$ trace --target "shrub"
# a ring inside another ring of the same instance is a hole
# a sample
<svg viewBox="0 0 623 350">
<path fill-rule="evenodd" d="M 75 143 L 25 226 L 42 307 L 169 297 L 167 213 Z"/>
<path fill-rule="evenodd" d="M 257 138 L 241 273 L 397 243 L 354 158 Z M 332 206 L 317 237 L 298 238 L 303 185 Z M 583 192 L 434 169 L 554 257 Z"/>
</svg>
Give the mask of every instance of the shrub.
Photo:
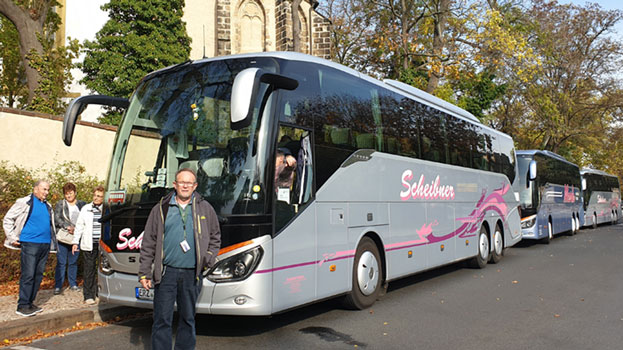
<svg viewBox="0 0 623 350">
<path fill-rule="evenodd" d="M 63 199 L 62 186 L 67 182 L 73 182 L 77 188 L 77 198 L 88 203 L 92 200 L 92 191 L 94 187 L 103 183 L 96 178 L 87 174 L 84 166 L 75 161 L 56 163 L 49 168 L 44 168 L 37 170 L 25 169 L 1 160 L 0 165 L 0 217 L 4 218 L 6 213 L 16 200 L 31 193 L 35 181 L 40 178 L 48 179 L 50 186 L 50 192 L 47 198 L 48 202 L 53 206 L 59 201 Z M 20 251 L 4 248 L 0 249 L 0 283 L 13 280 L 18 280 L 20 275 Z M 44 276 L 53 278 L 56 264 L 56 254 L 50 254 L 47 261 Z M 5 237 L 4 229 L 0 229 L 0 243 L 4 243 Z M 79 268 L 78 272 L 79 276 L 83 270 Z"/>
</svg>

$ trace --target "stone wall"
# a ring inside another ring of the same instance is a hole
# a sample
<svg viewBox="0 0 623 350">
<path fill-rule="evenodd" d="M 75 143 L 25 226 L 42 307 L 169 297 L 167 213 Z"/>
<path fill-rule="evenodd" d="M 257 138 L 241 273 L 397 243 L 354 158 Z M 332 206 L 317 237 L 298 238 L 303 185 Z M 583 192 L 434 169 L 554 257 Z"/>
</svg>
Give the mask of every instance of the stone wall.
<svg viewBox="0 0 623 350">
<path fill-rule="evenodd" d="M 85 167 L 88 174 L 96 177 L 100 180 L 105 180 L 112 153 L 117 127 L 88 122 L 79 121 L 76 126 L 71 147 L 66 146 L 62 140 L 62 117 L 40 113 L 0 107 L 0 129 L 2 133 L 0 140 L 0 161 L 7 161 L 11 164 L 30 169 L 50 168 L 55 164 L 70 161 L 78 161 Z M 152 169 L 153 158 L 146 157 L 133 163 L 136 169 L 127 169 L 127 174 L 133 174 L 140 169 Z M 150 149 L 158 147 L 158 140 L 142 137 L 137 137 L 136 142 Z"/>
</svg>

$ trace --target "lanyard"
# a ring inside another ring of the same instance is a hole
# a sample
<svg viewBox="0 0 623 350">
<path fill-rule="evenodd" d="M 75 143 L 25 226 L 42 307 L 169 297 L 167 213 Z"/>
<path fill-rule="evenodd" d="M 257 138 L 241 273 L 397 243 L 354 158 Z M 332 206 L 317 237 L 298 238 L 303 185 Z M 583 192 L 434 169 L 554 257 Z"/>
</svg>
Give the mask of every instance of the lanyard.
<svg viewBox="0 0 623 350">
<path fill-rule="evenodd" d="M 186 210 L 190 205 L 190 203 L 188 204 L 183 208 L 182 207 L 178 202 L 177 204 L 178 210 L 179 210 L 183 225 L 184 239 L 185 241 L 187 237 L 186 228 L 186 223 L 187 217 Z"/>
</svg>

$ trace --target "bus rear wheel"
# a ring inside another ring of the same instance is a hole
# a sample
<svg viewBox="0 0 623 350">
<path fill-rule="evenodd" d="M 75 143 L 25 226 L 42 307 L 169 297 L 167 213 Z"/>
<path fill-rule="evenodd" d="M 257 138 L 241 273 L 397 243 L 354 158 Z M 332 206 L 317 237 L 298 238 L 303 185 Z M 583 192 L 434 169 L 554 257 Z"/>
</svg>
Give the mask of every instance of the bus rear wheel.
<svg viewBox="0 0 623 350">
<path fill-rule="evenodd" d="M 597 217 L 595 213 L 592 216 L 592 229 L 596 229 L 597 227 Z"/>
<path fill-rule="evenodd" d="M 493 248 L 491 258 L 492 263 L 496 263 L 500 262 L 503 256 L 504 248 L 503 235 L 501 230 L 499 226 L 497 224 L 495 230 L 493 237 Z"/>
<path fill-rule="evenodd" d="M 345 303 L 348 308 L 361 310 L 370 307 L 382 293 L 383 271 L 379 251 L 375 243 L 369 237 L 364 237 L 357 248 L 353 267 L 352 280 L 352 289 L 345 299 Z"/>
<path fill-rule="evenodd" d="M 490 249 L 489 236 L 486 227 L 483 225 L 480 230 L 478 241 L 478 250 L 477 255 L 469 262 L 472 267 L 481 269 L 485 267 L 490 258 Z"/>
</svg>

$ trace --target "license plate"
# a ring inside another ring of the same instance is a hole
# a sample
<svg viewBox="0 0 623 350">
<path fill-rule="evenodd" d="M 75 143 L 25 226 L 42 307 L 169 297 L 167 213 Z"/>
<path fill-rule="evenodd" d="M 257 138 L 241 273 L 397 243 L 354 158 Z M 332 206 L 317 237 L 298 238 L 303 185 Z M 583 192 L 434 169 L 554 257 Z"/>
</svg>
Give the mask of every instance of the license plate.
<svg viewBox="0 0 623 350">
<path fill-rule="evenodd" d="M 142 287 L 136 287 L 135 292 L 135 294 L 137 299 L 146 300 L 153 300 L 154 296 L 154 290 L 153 288 L 149 289 L 146 289 Z"/>
</svg>

